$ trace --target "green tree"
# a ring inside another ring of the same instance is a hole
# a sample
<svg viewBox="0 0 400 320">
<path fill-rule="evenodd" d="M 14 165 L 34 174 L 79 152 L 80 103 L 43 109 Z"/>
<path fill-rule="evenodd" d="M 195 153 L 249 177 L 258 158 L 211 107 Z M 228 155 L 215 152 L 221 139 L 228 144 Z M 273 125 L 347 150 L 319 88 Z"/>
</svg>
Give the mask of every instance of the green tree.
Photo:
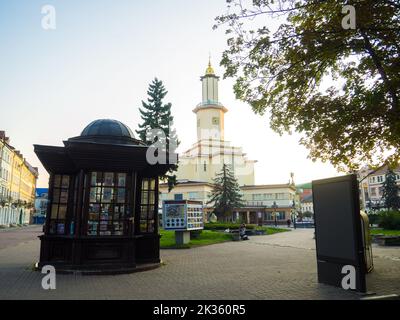
<svg viewBox="0 0 400 320">
<path fill-rule="evenodd" d="M 400 189 L 396 182 L 396 175 L 393 171 L 392 169 L 389 169 L 386 174 L 385 176 L 385 180 L 383 184 L 383 193 L 382 198 L 384 202 L 387 209 L 399 210 L 400 208 L 400 198 L 399 193 Z"/>
<path fill-rule="evenodd" d="M 217 174 L 213 181 L 213 187 L 208 204 L 214 204 L 214 212 L 217 216 L 219 220 L 225 221 L 232 217 L 233 209 L 243 206 L 241 191 L 238 183 L 233 173 L 230 169 L 228 165 L 224 164 L 223 165 L 221 172 Z"/>
<path fill-rule="evenodd" d="M 167 154 L 175 152 L 176 149 L 179 143 L 176 131 L 172 126 L 173 122 L 173 117 L 171 113 L 172 104 L 168 103 L 164 104 L 163 100 L 168 93 L 165 88 L 161 80 L 155 78 L 149 86 L 147 93 L 148 95 L 147 102 L 142 101 L 142 108 L 139 109 L 143 122 L 139 126 L 139 130 L 136 131 L 142 141 L 152 144 L 158 141 L 163 147 L 160 149 Z M 169 191 L 177 184 L 176 177 L 174 173 L 178 168 L 178 164 L 172 164 L 170 169 L 165 175 L 160 177 L 163 180 L 167 180 Z M 159 135 L 152 140 L 148 140 L 148 132 L 154 129 L 161 129 L 164 135 Z"/>
<path fill-rule="evenodd" d="M 225 68 L 224 76 L 235 78 L 234 90 L 236 97 L 250 104 L 255 113 L 270 113 L 270 127 L 279 133 L 296 131 L 301 134 L 300 142 L 309 149 L 311 158 L 330 162 L 340 169 L 353 170 L 366 162 L 377 165 L 385 161 L 396 163 L 400 157 L 400 3 L 396 0 L 323 0 L 255 0 L 246 2 L 239 0 L 227 0 L 229 12 L 216 18 L 216 27 L 226 26 L 228 48 L 224 51 L 221 63 Z M 349 16 L 341 11 L 345 5 L 353 5 L 356 13 L 356 29 L 344 29 L 341 22 Z"/>
</svg>

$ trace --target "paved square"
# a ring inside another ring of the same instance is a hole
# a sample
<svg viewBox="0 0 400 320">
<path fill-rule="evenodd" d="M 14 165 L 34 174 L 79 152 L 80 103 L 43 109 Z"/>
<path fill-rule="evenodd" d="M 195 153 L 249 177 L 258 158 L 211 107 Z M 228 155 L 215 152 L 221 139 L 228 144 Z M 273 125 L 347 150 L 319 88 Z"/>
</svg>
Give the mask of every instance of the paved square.
<svg viewBox="0 0 400 320">
<path fill-rule="evenodd" d="M 253 236 L 249 241 L 231 242 L 189 249 L 175 250 L 162 250 L 161 254 L 165 265 L 155 270 L 124 275 L 100 276 L 57 275 L 57 289 L 45 291 L 41 287 L 42 274 L 32 270 L 33 263 L 38 259 L 40 243 L 36 236 L 40 234 L 40 227 L 29 227 L 24 230 L 0 232 L 0 299 L 281 299 L 359 299 L 360 295 L 317 283 L 316 256 L 312 230 L 299 230 L 267 236 Z M 391 248 L 373 247 L 375 270 L 367 276 L 368 290 L 381 294 L 400 293 L 400 248 Z"/>
</svg>

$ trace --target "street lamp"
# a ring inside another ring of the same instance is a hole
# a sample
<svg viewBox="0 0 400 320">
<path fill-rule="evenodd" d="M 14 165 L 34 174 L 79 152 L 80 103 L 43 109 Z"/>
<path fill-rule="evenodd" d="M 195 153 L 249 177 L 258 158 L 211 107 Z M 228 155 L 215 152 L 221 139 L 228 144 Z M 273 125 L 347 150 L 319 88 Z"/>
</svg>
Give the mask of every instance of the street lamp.
<svg viewBox="0 0 400 320">
<path fill-rule="evenodd" d="M 296 219 L 295 206 L 295 202 L 293 199 L 292 206 L 292 216 L 293 226 L 295 230 L 296 228 Z"/>
<path fill-rule="evenodd" d="M 277 223 L 276 210 L 278 207 L 278 206 L 274 200 L 272 207 L 274 210 L 274 215 L 275 227 L 277 227 Z"/>
</svg>

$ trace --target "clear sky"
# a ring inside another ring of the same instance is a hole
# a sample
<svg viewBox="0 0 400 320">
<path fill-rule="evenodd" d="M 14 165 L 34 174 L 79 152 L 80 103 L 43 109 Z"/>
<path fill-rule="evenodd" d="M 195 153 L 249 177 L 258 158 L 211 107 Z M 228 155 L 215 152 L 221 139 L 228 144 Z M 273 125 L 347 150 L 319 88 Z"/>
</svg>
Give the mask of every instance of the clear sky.
<svg viewBox="0 0 400 320">
<path fill-rule="evenodd" d="M 215 16 L 225 13 L 226 5 L 224 0 L 159 0 L 151 1 L 115 0 L 49 0 L 45 1 L 29 0 L 0 0 L 0 130 L 5 130 L 13 146 L 20 150 L 31 164 L 39 167 L 38 187 L 47 187 L 48 176 L 33 151 L 33 144 L 62 145 L 62 141 L 79 134 L 88 123 L 99 118 L 108 118 L 120 120 L 135 130 L 140 120 L 138 109 L 146 96 L 147 86 L 154 77 L 161 79 L 169 92 L 165 100 L 172 103 L 177 131 L 181 143 L 180 152 L 189 147 L 196 141 L 196 121 L 192 109 L 201 99 L 201 85 L 199 77 L 204 74 L 210 53 L 216 74 L 222 76 L 223 70 L 219 65 L 221 55 L 227 43 L 223 30 L 212 30 Z M 290 172 L 295 172 L 295 179 L 297 183 L 338 175 L 336 171 L 330 164 L 314 163 L 307 158 L 308 151 L 298 144 L 299 137 L 295 135 L 281 137 L 269 128 L 268 118 L 253 114 L 249 106 L 235 99 L 232 88 L 233 79 L 220 80 L 219 100 L 230 110 L 225 117 L 225 138 L 237 146 L 241 146 L 249 158 L 259 160 L 255 167 L 256 183 L 287 183 Z M 42 28 L 42 5 L 53 5 L 56 11 L 56 30 L 46 30 Z"/>
</svg>

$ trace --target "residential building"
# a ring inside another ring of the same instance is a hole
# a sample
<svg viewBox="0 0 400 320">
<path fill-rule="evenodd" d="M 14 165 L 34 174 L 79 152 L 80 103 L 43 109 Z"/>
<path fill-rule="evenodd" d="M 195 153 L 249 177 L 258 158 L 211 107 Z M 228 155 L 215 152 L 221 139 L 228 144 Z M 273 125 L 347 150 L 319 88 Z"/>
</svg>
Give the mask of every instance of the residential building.
<svg viewBox="0 0 400 320">
<path fill-rule="evenodd" d="M 374 210 L 379 209 L 384 207 L 384 200 L 382 199 L 383 193 L 383 184 L 385 181 L 385 177 L 388 171 L 388 165 L 383 165 L 376 169 L 373 169 L 366 167 L 363 168 L 357 172 L 359 183 L 360 197 L 361 207 L 367 210 L 373 209 Z M 396 182 L 400 187 L 400 166 L 398 166 L 393 170 L 396 175 Z"/>
<path fill-rule="evenodd" d="M 38 169 L 31 166 L 26 160 L 20 152 L 10 145 L 10 140 L 6 135 L 4 131 L 0 131 L 0 218 L 0 225 L 6 226 L 20 224 L 27 224 L 31 222 L 31 218 L 34 206 L 36 182 L 38 177 Z"/>
</svg>

